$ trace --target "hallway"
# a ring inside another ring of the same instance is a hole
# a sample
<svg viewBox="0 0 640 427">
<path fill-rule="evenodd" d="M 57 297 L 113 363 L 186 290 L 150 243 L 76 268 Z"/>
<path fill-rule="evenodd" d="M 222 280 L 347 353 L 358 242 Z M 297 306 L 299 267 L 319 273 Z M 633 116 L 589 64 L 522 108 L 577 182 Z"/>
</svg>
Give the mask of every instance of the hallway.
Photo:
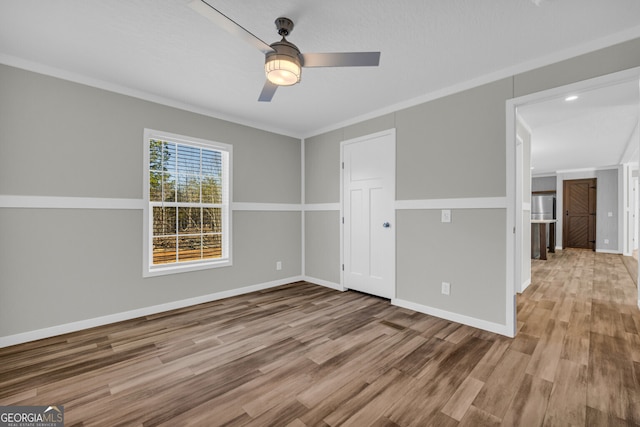
<svg viewBox="0 0 640 427">
<path fill-rule="evenodd" d="M 547 261 L 532 260 L 532 285 L 518 299 L 518 334 L 510 349 L 530 355 L 525 378 L 531 375 L 529 389 L 521 387 L 516 398 L 522 401 L 522 420 L 532 420 L 525 413 L 547 405 L 544 425 L 640 425 L 640 312 L 637 305 L 637 291 L 620 255 L 597 253 L 590 250 L 567 249 L 550 255 Z"/>
</svg>

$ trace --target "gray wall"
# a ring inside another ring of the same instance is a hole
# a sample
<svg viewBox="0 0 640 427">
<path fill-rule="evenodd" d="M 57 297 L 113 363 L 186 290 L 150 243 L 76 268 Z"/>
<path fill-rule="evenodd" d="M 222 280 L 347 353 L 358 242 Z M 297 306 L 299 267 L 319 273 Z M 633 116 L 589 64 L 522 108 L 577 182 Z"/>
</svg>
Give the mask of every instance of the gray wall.
<svg viewBox="0 0 640 427">
<path fill-rule="evenodd" d="M 505 196 L 506 188 L 505 167 L 505 101 L 512 95 L 512 80 L 505 79 L 394 113 L 305 140 L 306 203 L 339 203 L 339 162 L 341 141 L 395 127 L 397 143 L 397 200 L 403 200 Z M 501 324 L 505 323 L 506 252 L 504 244 L 506 209 L 461 209 L 452 211 L 453 223 L 442 225 L 439 210 L 400 211 L 397 215 L 397 298 Z M 340 264 L 337 256 L 325 256 L 319 259 L 317 255 L 340 251 L 339 216 L 336 212 L 306 213 L 306 276 L 339 283 Z M 440 292 L 441 281 L 451 282 L 451 296 L 442 298 Z M 338 223 L 330 228 L 326 222 L 324 231 L 317 228 L 320 222 L 318 217 L 335 219 Z M 458 124 L 464 118 L 465 126 Z"/>
<path fill-rule="evenodd" d="M 532 184 L 531 191 L 556 191 L 556 180 L 557 182 L 556 176 L 548 176 L 544 177 L 532 177 Z"/>
<path fill-rule="evenodd" d="M 563 180 L 569 180 L 591 178 L 597 178 L 596 223 L 596 250 L 610 251 L 622 253 L 622 246 L 619 237 L 619 214 L 620 209 L 619 190 L 619 169 L 608 169 L 606 170 L 589 171 L 559 174 L 557 177 L 557 195 L 556 202 L 557 206 L 558 220 L 556 232 L 557 238 L 557 246 L 562 246 L 563 232 L 563 215 L 561 214 L 564 210 L 563 205 Z M 607 216 L 609 212 L 613 213 L 611 217 Z M 606 238 L 610 243 L 604 243 Z"/>
<path fill-rule="evenodd" d="M 511 79 L 504 79 L 398 112 L 396 117 L 397 147 L 397 196 L 398 200 L 498 197 L 506 195 L 505 152 L 505 100 L 511 98 L 512 84 Z M 500 324 L 505 324 L 505 311 L 506 255 L 504 246 L 506 221 L 505 209 L 460 209 L 452 211 L 452 224 L 441 224 L 439 210 L 400 211 L 397 216 L 397 261 L 396 292 L 399 299 Z M 451 282 L 451 294 L 447 297 L 441 295 L 440 290 L 442 281 Z"/>
<path fill-rule="evenodd" d="M 505 196 L 506 187 L 505 168 L 505 101 L 512 97 L 512 79 L 505 79 L 400 111 L 396 113 L 397 145 L 397 196 L 398 200 Z"/>
<path fill-rule="evenodd" d="M 452 211 L 452 223 L 440 223 L 440 210 L 402 210 L 397 213 L 397 298 L 427 306 L 500 324 L 505 324 L 505 295 L 506 271 L 505 266 L 506 252 L 504 243 L 506 216 L 506 209 L 460 209 Z M 441 285 L 443 281 L 451 283 L 450 296 L 441 295 Z"/>
<path fill-rule="evenodd" d="M 0 337 L 182 300 L 293 277 L 301 275 L 301 212 L 234 211 L 233 216 L 233 266 L 143 279 L 142 274 L 142 210 L 0 208 Z M 300 203 L 300 144 L 299 140 L 22 70 L 0 65 L 0 195 L 141 199 L 143 172 L 143 129 L 148 128 L 226 143 L 233 145 L 233 198 L 235 202 Z M 282 271 L 275 271 L 275 261 L 282 261 Z"/>
<path fill-rule="evenodd" d="M 335 284 L 340 284 L 340 267 L 341 263 L 340 256 L 340 220 L 339 211 L 334 210 L 332 211 L 315 211 L 305 212 L 305 254 L 306 258 L 305 269 L 305 275 L 312 279 L 320 279 Z"/>
<path fill-rule="evenodd" d="M 509 99 L 630 68 L 640 66 L 640 39 L 597 51 L 428 102 L 371 120 L 305 139 L 306 203 L 339 203 L 339 142 L 385 129 L 396 128 L 397 162 L 396 196 L 398 200 L 424 200 L 461 198 L 506 197 L 505 103 Z M 452 212 L 453 222 L 445 226 L 441 225 L 437 210 L 422 209 L 397 211 L 397 252 L 396 291 L 398 297 L 418 304 L 500 324 L 505 324 L 506 256 L 506 209 L 484 209 L 456 210 Z M 313 266 L 313 275 L 324 280 L 338 280 L 340 266 L 335 256 L 311 260 L 314 254 L 339 251 L 339 227 L 326 225 L 326 234 L 316 228 L 321 221 L 313 220 L 306 224 L 306 263 Z M 443 298 L 439 292 L 441 281 L 451 281 L 451 295 Z M 332 214 L 338 222 L 340 216 Z"/>
<path fill-rule="evenodd" d="M 629 41 L 585 54 L 526 72 L 514 76 L 514 96 L 518 97 L 596 77 L 640 66 L 640 38 Z"/>
<path fill-rule="evenodd" d="M 339 201 L 340 187 L 340 158 L 339 141 L 342 139 L 343 131 L 335 131 L 305 140 L 305 203 L 334 203 Z"/>
<path fill-rule="evenodd" d="M 301 213 L 295 212 L 235 211 L 233 267 L 141 279 L 141 210 L 125 210 L 1 208 L 0 213 L 0 337 L 291 277 L 301 273 Z M 55 196 L 141 199 L 142 192 L 143 128 L 149 128 L 232 144 L 234 148 L 234 202 L 300 203 L 300 142 L 295 139 L 0 65 L 0 195 Z M 635 40 L 517 75 L 307 139 L 305 143 L 305 203 L 339 203 L 339 142 L 393 127 L 397 132 L 397 196 L 398 200 L 500 197 L 506 196 L 505 100 L 612 72 L 640 66 L 640 40 Z M 506 265 L 506 209 L 453 209 L 451 225 L 440 224 L 435 209 L 399 210 L 397 217 L 397 295 L 409 301 L 495 323 L 505 323 Z M 340 280 L 338 211 L 305 212 L 305 247 L 307 274 L 331 282 Z M 438 292 L 441 280 L 451 281 L 451 296 L 443 299 Z M 274 271 L 275 260 L 283 261 L 283 271 Z"/>
<path fill-rule="evenodd" d="M 622 244 L 618 241 L 619 221 L 619 202 L 618 198 L 619 192 L 619 173 L 618 169 L 611 169 L 596 171 L 597 184 L 596 229 L 596 250 L 617 251 L 622 252 Z M 608 216 L 610 212 L 613 216 Z M 608 243 L 604 242 L 608 239 Z"/>
</svg>

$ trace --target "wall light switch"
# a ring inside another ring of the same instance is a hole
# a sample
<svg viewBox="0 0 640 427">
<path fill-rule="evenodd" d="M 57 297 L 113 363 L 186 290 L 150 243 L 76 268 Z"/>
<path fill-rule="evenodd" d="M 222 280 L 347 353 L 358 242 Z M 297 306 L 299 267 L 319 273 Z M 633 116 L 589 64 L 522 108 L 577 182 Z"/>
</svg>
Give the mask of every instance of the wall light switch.
<svg viewBox="0 0 640 427">
<path fill-rule="evenodd" d="M 451 210 L 447 209 L 443 209 L 441 212 L 441 222 L 446 223 L 450 223 L 451 221 Z"/>
<path fill-rule="evenodd" d="M 442 282 L 441 293 L 445 295 L 450 295 L 450 283 L 446 282 Z"/>
<path fill-rule="evenodd" d="M 281 270 L 282 268 L 282 263 L 281 261 L 277 261 L 276 264 L 276 270 Z"/>
<path fill-rule="evenodd" d="M 604 239 L 604 244 L 609 244 L 609 239 Z"/>
<path fill-rule="evenodd" d="M 613 213 L 612 212 L 608 212 L 608 217 L 612 217 L 613 215 Z"/>
</svg>

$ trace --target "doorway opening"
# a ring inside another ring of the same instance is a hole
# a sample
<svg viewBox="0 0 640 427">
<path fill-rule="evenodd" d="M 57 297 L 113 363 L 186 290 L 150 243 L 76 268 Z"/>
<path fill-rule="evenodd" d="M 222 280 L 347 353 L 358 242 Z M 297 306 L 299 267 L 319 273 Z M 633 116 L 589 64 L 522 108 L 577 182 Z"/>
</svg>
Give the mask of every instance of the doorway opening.
<svg viewBox="0 0 640 427">
<path fill-rule="evenodd" d="M 640 82 L 640 67 L 627 70 L 516 98 L 507 101 L 506 115 L 507 137 L 507 273 L 508 280 L 507 295 L 513 298 L 513 325 L 517 325 L 516 316 L 516 294 L 525 290 L 530 280 L 531 253 L 530 249 L 531 209 L 531 181 L 532 173 L 556 182 L 555 186 L 560 214 L 564 179 L 596 177 L 596 172 L 606 167 L 612 169 L 618 184 L 615 189 L 618 208 L 604 214 L 617 222 L 616 247 L 610 250 L 600 249 L 604 242 L 596 242 L 595 246 L 597 251 L 626 254 L 634 246 L 633 237 L 637 215 L 637 209 L 632 192 L 632 179 L 638 176 L 638 153 L 640 149 L 640 137 L 637 124 L 640 113 L 640 100 L 636 101 L 635 118 L 636 123 L 634 133 L 629 136 L 629 144 L 623 156 L 607 165 L 587 165 L 565 169 L 559 167 L 552 170 L 531 170 L 531 145 L 520 134 L 520 128 L 530 135 L 536 131 L 519 119 L 519 112 L 530 106 L 550 101 L 568 98 L 568 95 L 577 95 L 626 83 L 634 85 L 637 92 Z M 558 215 L 557 233 L 562 234 L 562 215 Z M 562 242 L 563 236 L 559 235 L 555 241 Z"/>
<path fill-rule="evenodd" d="M 589 178 L 587 179 L 563 180 L 563 213 L 564 217 L 563 224 L 563 248 L 578 248 L 596 250 L 596 231 L 597 211 L 596 207 L 597 197 L 597 178 Z"/>
</svg>

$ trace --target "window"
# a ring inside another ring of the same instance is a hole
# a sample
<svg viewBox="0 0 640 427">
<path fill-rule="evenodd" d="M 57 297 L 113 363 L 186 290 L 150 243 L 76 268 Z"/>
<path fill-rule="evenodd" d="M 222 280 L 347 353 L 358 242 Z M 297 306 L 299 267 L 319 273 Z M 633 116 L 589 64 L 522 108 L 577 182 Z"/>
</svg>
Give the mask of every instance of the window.
<svg viewBox="0 0 640 427">
<path fill-rule="evenodd" d="M 160 132 L 146 129 L 145 134 L 145 189 L 146 206 L 144 230 L 145 265 L 144 275 L 149 276 L 231 265 L 230 212 L 229 206 L 230 184 L 231 146 L 224 144 Z"/>
</svg>

